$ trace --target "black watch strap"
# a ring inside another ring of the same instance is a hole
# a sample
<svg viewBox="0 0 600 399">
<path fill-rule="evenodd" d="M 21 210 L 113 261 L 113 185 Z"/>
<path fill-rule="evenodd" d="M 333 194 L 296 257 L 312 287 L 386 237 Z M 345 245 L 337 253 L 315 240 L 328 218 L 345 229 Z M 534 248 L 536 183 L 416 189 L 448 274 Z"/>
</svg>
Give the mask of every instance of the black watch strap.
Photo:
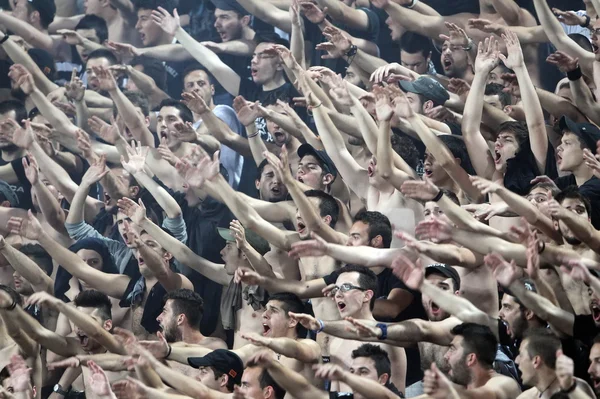
<svg viewBox="0 0 600 399">
<path fill-rule="evenodd" d="M 383 340 L 387 339 L 387 328 L 388 328 L 387 324 L 383 323 L 378 323 L 377 322 L 376 327 L 380 328 L 382 332 L 381 336 L 378 337 L 379 340 Z"/>
<path fill-rule="evenodd" d="M 59 384 L 56 384 L 53 388 L 53 392 L 57 393 L 66 397 L 68 395 L 68 391 L 65 391 L 63 387 Z"/>
<path fill-rule="evenodd" d="M 9 34 L 5 34 L 5 36 L 1 39 L 0 40 L 0 44 L 2 44 L 8 40 L 10 36 Z"/>
</svg>

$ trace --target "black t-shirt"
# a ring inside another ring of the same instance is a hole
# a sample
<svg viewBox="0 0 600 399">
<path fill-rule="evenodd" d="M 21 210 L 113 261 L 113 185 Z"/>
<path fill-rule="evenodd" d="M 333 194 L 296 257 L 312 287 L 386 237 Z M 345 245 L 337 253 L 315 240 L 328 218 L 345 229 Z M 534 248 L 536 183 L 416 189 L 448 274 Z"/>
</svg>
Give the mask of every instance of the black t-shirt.
<svg viewBox="0 0 600 399">
<path fill-rule="evenodd" d="M 593 319 L 592 315 L 576 315 L 575 317 L 573 329 L 573 338 L 580 341 L 591 348 L 594 338 L 599 332 L 600 334 L 600 329 L 596 325 Z"/>
<path fill-rule="evenodd" d="M 579 340 L 572 337 L 568 337 L 560 340 L 563 353 L 574 361 L 575 368 L 574 373 L 575 376 L 589 382 L 589 375 L 587 371 L 589 367 L 589 355 L 590 347 Z"/>
<path fill-rule="evenodd" d="M 187 66 L 191 63 L 190 61 L 178 62 L 174 62 L 170 61 L 164 63 L 165 68 L 167 73 L 166 87 L 166 91 L 169 96 L 175 99 L 179 99 L 183 90 L 183 72 Z"/>
<path fill-rule="evenodd" d="M 600 229 L 600 180 L 594 176 L 578 187 L 579 192 L 589 200 L 591 204 L 591 222 L 596 229 Z M 570 186 L 577 185 L 575 176 L 571 174 L 571 175 L 560 177 L 555 180 L 555 182 L 559 189 L 563 190 Z"/>
<path fill-rule="evenodd" d="M 329 392 L 329 395 L 330 399 L 337 399 L 341 398 L 348 399 L 352 399 L 354 398 L 353 393 L 349 392 Z M 396 395 L 400 398 L 404 398 L 404 395 L 397 389 L 393 383 L 390 383 L 387 387 L 392 393 Z"/>
<path fill-rule="evenodd" d="M 8 162 L 0 158 L 0 166 L 11 164 L 12 167 L 19 181 L 15 184 L 9 184 L 12 190 L 15 194 L 19 201 L 18 208 L 27 209 L 33 209 L 33 206 L 31 196 L 31 185 L 25 174 L 24 168 L 22 164 L 22 158 L 18 158 L 12 161 Z"/>
<path fill-rule="evenodd" d="M 263 90 L 262 86 L 255 83 L 251 80 L 245 79 L 240 80 L 239 94 L 247 100 L 253 102 L 258 101 L 264 106 L 274 104 L 279 100 L 292 104 L 293 103 L 292 98 L 301 96 L 291 83 L 287 82 L 275 89 L 267 91 Z M 260 117 L 256 119 L 256 126 L 263 140 L 270 142 L 274 139 L 267 133 L 266 122 L 264 118 Z M 295 110 L 302 119 L 306 121 L 307 118 L 306 109 L 300 107 L 296 107 Z"/>
</svg>

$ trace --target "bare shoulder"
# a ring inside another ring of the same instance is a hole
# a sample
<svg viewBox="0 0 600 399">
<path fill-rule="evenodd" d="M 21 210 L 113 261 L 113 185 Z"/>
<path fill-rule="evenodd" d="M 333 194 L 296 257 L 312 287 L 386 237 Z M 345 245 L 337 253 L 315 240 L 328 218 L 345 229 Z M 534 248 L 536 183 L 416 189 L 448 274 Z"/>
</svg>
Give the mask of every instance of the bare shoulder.
<svg viewBox="0 0 600 399">
<path fill-rule="evenodd" d="M 224 340 L 214 337 L 207 337 L 202 341 L 201 345 L 202 345 L 210 349 L 228 349 L 227 345 Z"/>
<path fill-rule="evenodd" d="M 309 347 L 309 348 L 314 349 L 320 351 L 321 349 L 320 345 L 315 341 L 310 339 L 299 339 L 298 342 Z"/>
<path fill-rule="evenodd" d="M 517 397 L 521 394 L 521 390 L 517 382 L 513 379 L 499 374 L 495 374 L 485 385 L 486 389 L 487 388 L 493 389 L 499 399 L 511 399 Z M 530 396 L 523 396 L 523 398 L 527 398 Z"/>
<path fill-rule="evenodd" d="M 537 388 L 533 387 L 535 388 L 531 388 L 525 391 L 518 396 L 517 399 L 532 399 L 537 397 L 538 396 L 538 392 Z"/>
</svg>

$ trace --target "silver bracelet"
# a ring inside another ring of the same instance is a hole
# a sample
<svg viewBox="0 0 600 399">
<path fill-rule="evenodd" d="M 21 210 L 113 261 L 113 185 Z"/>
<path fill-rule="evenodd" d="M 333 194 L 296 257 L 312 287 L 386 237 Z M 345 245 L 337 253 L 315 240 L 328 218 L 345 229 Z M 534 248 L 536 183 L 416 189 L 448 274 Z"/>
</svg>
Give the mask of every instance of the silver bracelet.
<svg viewBox="0 0 600 399">
<path fill-rule="evenodd" d="M 417 4 L 419 0 L 412 0 L 411 4 L 406 6 L 405 7 L 409 9 L 410 9 L 414 8 L 416 4 Z"/>
</svg>

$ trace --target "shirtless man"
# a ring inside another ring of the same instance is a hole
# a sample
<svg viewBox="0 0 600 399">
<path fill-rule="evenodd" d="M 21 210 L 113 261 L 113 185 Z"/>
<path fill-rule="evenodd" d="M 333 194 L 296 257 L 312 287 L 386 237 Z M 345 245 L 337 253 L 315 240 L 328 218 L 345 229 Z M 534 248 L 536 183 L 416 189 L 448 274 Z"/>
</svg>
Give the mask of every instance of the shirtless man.
<svg viewBox="0 0 600 399">
<path fill-rule="evenodd" d="M 122 200 L 124 211 L 131 217 L 134 222 L 166 248 L 170 248 L 172 255 L 184 265 L 189 267 L 210 279 L 225 286 L 221 297 L 222 308 L 231 307 L 222 312 L 221 316 L 224 329 L 234 329 L 234 349 L 244 345 L 244 340 L 240 334 L 252 332 L 257 333 L 263 331 L 260 315 L 263 306 L 258 297 L 253 299 L 253 295 L 249 293 L 245 284 L 239 287 L 233 282 L 233 276 L 238 267 L 251 267 L 250 259 L 259 259 L 269 248 L 268 244 L 264 239 L 249 231 L 245 232 L 239 224 L 235 224 L 235 229 L 239 229 L 239 234 L 229 230 L 218 228 L 222 237 L 226 237 L 226 246 L 222 249 L 221 254 L 224 264 L 216 264 L 197 255 L 187 246 L 165 232 L 146 217 L 139 205 L 130 200 Z M 240 309 L 232 315 L 233 310 L 239 305 L 232 302 L 232 295 L 237 288 L 248 295 L 247 299 L 240 299 Z M 242 249 L 238 248 L 235 242 L 239 240 Z M 168 342 L 170 337 L 166 337 Z"/>
<path fill-rule="evenodd" d="M 551 330 L 545 328 L 531 329 L 520 344 L 519 353 L 516 362 L 521 372 L 521 377 L 524 385 L 531 387 L 516 398 L 521 399 L 547 399 L 557 392 L 571 391 L 570 395 L 579 395 L 583 397 L 594 397 L 594 393 L 588 383 L 581 379 L 574 377 L 571 370 L 570 378 L 565 378 L 565 367 L 570 363 L 573 368 L 573 360 L 563 355 L 559 338 L 554 335 Z"/>
<path fill-rule="evenodd" d="M 331 295 L 338 309 L 341 318 L 350 317 L 368 320 L 375 322 L 371 310 L 371 305 L 374 300 L 376 288 L 376 276 L 374 272 L 365 267 L 352 265 L 347 265 L 340 270 L 335 286 L 331 291 Z M 339 365 L 344 368 L 348 368 L 352 364 L 351 351 L 362 345 L 360 341 L 345 339 L 334 336 L 330 338 L 329 349 L 331 363 Z M 383 343 L 379 345 L 388 353 L 392 365 L 391 372 L 391 381 L 403 392 L 405 388 L 406 364 L 406 356 L 403 348 Z M 328 334 L 338 331 L 335 328 L 331 330 L 329 321 L 318 319 L 306 314 L 289 313 L 292 319 L 296 320 L 306 328 L 318 333 L 324 332 Z M 332 390 L 340 392 L 347 392 L 351 390 L 343 384 L 333 383 Z"/>
<path fill-rule="evenodd" d="M 111 303 L 106 295 L 94 290 L 88 290 L 80 293 L 74 302 L 74 306 L 69 305 L 50 295 L 42 292 L 32 295 L 29 300 L 29 304 L 45 305 L 65 314 L 76 326 L 76 337 L 63 337 L 43 327 L 23 310 L 19 305 L 15 305 L 12 298 L 4 291 L 0 292 L 0 305 L 6 314 L 10 314 L 12 320 L 24 330 L 28 336 L 38 342 L 44 347 L 62 356 L 69 357 L 79 355 L 87 355 L 104 353 L 107 351 L 119 354 L 126 354 L 121 345 L 113 335 L 108 332 L 112 329 L 111 310 Z M 123 378 L 122 373 L 109 373 L 109 380 L 114 381 Z M 89 371 L 87 367 L 83 367 L 84 383 L 89 382 Z"/>
<path fill-rule="evenodd" d="M 306 376 L 312 375 L 311 366 L 320 361 L 321 348 L 314 340 L 298 338 L 306 333 L 301 324 L 291 315 L 304 309 L 304 305 L 295 295 L 287 293 L 281 293 L 272 295 L 262 316 L 263 328 L 263 334 L 249 333 L 242 336 L 253 344 L 243 346 L 233 351 L 245 363 L 262 348 L 268 348 L 272 357 L 280 361 L 285 366 Z M 183 346 L 172 346 L 170 351 L 165 341 L 141 342 L 153 355 L 159 359 L 164 358 L 186 364 L 192 364 L 194 358 L 204 356 L 213 352 L 209 349 L 191 345 Z M 161 375 L 161 370 L 156 371 Z"/>
</svg>

